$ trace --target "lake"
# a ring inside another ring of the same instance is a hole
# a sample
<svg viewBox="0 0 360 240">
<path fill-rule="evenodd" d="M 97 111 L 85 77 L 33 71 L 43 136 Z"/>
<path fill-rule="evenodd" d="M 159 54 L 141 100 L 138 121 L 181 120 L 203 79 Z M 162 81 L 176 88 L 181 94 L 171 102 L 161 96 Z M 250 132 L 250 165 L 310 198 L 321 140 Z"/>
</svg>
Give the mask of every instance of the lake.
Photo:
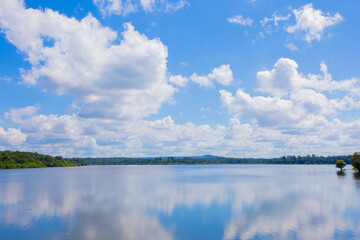
<svg viewBox="0 0 360 240">
<path fill-rule="evenodd" d="M 205 166 L 94 166 L 63 168 L 0 170 L 0 240 L 21 239 L 30 239 L 109 240 L 116 239 L 130 240 L 205 239 L 342 239 L 360 239 L 360 180 L 354 177 L 352 170 L 348 170 L 345 175 L 338 175 L 336 167 L 327 165 L 209 165 Z"/>
</svg>

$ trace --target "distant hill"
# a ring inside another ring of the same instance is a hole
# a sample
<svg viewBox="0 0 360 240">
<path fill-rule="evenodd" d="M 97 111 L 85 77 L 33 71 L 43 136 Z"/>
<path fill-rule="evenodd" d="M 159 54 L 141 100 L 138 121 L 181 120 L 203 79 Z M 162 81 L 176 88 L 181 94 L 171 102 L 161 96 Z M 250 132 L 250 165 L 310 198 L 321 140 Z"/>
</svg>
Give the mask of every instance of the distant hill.
<svg viewBox="0 0 360 240">
<path fill-rule="evenodd" d="M 141 157 L 141 159 L 156 159 L 160 158 L 165 159 L 170 158 L 181 159 L 185 159 L 190 158 L 194 159 L 211 158 L 225 158 L 221 156 L 207 155 L 203 155 L 201 156 L 167 156 L 163 157 L 165 156 L 157 157 Z M 111 157 L 109 158 L 113 158 L 115 157 Z M 125 156 L 124 158 L 126 158 Z M 136 159 L 135 157 L 134 159 Z"/>
<path fill-rule="evenodd" d="M 195 156 L 192 158 L 223 158 L 225 157 L 210 155 L 205 155 L 201 156 Z"/>
<path fill-rule="evenodd" d="M 55 167 L 59 167 L 78 166 L 86 164 L 79 159 L 75 160 L 71 159 L 65 159 L 60 156 L 53 157 L 49 155 L 44 155 L 37 153 L 28 152 L 10 151 L 0 151 L 0 169 L 24 168 L 36 168 Z"/>
</svg>

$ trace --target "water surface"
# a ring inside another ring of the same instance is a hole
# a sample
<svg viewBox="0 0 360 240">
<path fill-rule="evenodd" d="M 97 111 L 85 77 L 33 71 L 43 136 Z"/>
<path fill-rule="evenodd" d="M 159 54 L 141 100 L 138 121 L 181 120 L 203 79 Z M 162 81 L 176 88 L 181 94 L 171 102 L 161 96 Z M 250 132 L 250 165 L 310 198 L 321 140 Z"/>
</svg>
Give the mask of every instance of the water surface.
<svg viewBox="0 0 360 240">
<path fill-rule="evenodd" d="M 360 239 L 360 181 L 354 177 L 352 171 L 347 171 L 346 175 L 337 174 L 334 166 L 320 165 L 293 166 L 277 165 L 213 165 L 209 166 L 95 166 L 63 168 L 6 170 L 0 171 L 0 239 L 35 239 L 104 240 L 121 239 L 126 240 L 211 239 Z"/>
</svg>

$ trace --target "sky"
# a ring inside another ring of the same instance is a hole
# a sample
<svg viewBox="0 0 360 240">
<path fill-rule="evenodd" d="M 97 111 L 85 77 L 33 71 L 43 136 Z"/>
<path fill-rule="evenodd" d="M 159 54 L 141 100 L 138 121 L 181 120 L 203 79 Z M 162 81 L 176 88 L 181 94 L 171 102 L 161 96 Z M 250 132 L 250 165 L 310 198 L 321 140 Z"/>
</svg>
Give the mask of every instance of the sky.
<svg viewBox="0 0 360 240">
<path fill-rule="evenodd" d="M 81 0 L 71 1 L 19 0 L 0 1 L 0 150 L 29 151 L 68 157 L 126 156 L 130 157 L 215 155 L 233 157 L 277 157 L 291 155 L 349 155 L 360 149 L 360 20 L 359 16 L 360 4 L 358 0 L 337 1 L 227 0 Z"/>
</svg>

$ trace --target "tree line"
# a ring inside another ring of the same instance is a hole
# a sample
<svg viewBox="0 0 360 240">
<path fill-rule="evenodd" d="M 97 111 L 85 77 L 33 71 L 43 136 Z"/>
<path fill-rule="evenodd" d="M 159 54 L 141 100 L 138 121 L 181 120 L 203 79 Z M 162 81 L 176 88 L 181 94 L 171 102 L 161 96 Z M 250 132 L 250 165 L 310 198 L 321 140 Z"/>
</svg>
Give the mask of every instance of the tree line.
<svg viewBox="0 0 360 240">
<path fill-rule="evenodd" d="M 351 156 L 350 161 L 354 169 L 358 171 L 353 175 L 360 177 L 360 152 L 356 152 Z M 344 174 L 343 172 L 343 168 L 348 164 L 345 161 L 341 160 L 337 160 L 335 164 L 336 167 L 340 169 L 340 171 L 338 173 L 340 172 L 342 176 Z"/>
<path fill-rule="evenodd" d="M 79 159 L 64 159 L 63 157 L 59 156 L 54 157 L 49 155 L 45 155 L 37 153 L 28 152 L 12 151 L 0 151 L 0 169 L 28 168 L 37 168 L 54 167 L 58 167 L 79 166 L 87 164 Z"/>
<path fill-rule="evenodd" d="M 89 165 L 192 165 L 215 164 L 335 164 L 337 160 L 342 160 L 349 164 L 351 159 L 352 155 L 338 156 L 330 156 L 326 157 L 313 155 L 308 155 L 306 156 L 285 156 L 278 158 L 238 158 L 216 157 L 167 157 L 145 158 L 130 158 L 124 157 L 102 158 L 72 158 L 69 160 L 78 161 L 82 161 Z"/>
<path fill-rule="evenodd" d="M 356 162 L 355 164 L 360 163 L 360 160 L 354 161 L 354 155 L 334 156 L 326 156 L 328 157 L 314 155 L 300 156 L 285 156 L 277 158 L 235 158 L 210 156 L 192 157 L 167 157 L 145 158 L 132 158 L 124 157 L 102 158 L 64 158 L 60 156 L 54 156 L 40 154 L 38 153 L 14 151 L 0 151 L 0 169 L 21 168 L 33 168 L 56 167 L 78 166 L 89 165 L 194 165 L 217 164 L 335 164 L 337 160 L 341 160 L 348 164 Z M 360 159 L 360 155 L 355 156 Z"/>
</svg>

